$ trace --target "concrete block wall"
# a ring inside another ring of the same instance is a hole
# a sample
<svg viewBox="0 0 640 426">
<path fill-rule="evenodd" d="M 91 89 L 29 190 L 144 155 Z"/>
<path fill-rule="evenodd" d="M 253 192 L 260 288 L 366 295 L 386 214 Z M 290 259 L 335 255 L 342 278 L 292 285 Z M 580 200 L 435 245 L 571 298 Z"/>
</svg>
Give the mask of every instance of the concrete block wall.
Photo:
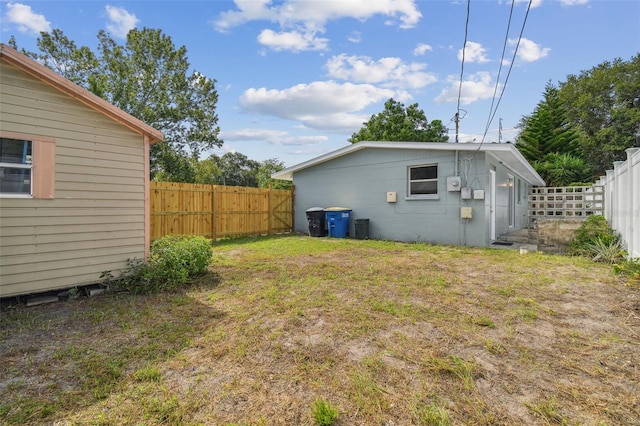
<svg viewBox="0 0 640 426">
<path fill-rule="evenodd" d="M 577 219 L 563 218 L 559 219 L 547 218 L 538 218 L 537 225 L 538 250 L 549 253 L 557 253 L 562 254 L 567 252 L 569 245 L 575 238 L 575 231 L 584 223 L 585 219 Z"/>
</svg>

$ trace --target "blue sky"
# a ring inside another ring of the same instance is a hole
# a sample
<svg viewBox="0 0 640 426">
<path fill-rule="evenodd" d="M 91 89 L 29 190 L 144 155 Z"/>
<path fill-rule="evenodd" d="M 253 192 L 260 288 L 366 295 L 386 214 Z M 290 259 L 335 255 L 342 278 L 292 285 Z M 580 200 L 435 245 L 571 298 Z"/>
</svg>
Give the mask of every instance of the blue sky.
<svg viewBox="0 0 640 426">
<path fill-rule="evenodd" d="M 514 140 L 520 117 L 530 114 L 541 99 L 546 83 L 564 81 L 567 76 L 617 58 L 628 60 L 640 51 L 640 0 L 533 0 L 514 60 L 514 53 L 525 18 L 529 0 L 516 0 L 509 30 L 510 0 L 471 0 L 464 67 L 460 89 L 461 60 L 467 14 L 467 1 L 377 0 L 238 0 L 222 1 L 0 1 L 1 41 L 6 43 L 13 34 L 20 48 L 35 51 L 38 32 L 59 28 L 77 44 L 96 49 L 98 30 L 105 29 L 122 44 L 129 28 L 159 28 L 173 39 L 175 46 L 185 45 L 192 68 L 217 81 L 219 126 L 225 145 L 214 153 L 236 151 L 258 161 L 276 157 L 290 166 L 349 144 L 347 140 L 373 114 L 380 113 L 389 97 L 408 105 L 417 102 L 429 120 L 441 119 L 450 130 L 451 142 L 455 137 L 454 117 L 460 97 L 461 116 L 459 134 L 460 142 L 481 141 L 491 114 L 494 94 L 504 92 L 484 140 L 490 142 L 502 141 Z M 507 38 L 504 59 L 501 53 Z"/>
</svg>

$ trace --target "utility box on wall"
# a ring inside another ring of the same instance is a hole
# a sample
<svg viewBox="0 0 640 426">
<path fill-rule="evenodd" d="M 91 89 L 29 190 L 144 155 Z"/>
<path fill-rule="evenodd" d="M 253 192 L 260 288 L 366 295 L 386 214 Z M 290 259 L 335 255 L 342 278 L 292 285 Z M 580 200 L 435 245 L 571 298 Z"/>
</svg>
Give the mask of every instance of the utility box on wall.
<svg viewBox="0 0 640 426">
<path fill-rule="evenodd" d="M 473 195 L 473 189 L 469 187 L 463 187 L 461 190 L 461 199 L 465 200 L 472 199 Z"/>
<path fill-rule="evenodd" d="M 472 219 L 472 208 L 470 207 L 461 207 L 460 213 L 460 217 L 463 219 Z"/>
<path fill-rule="evenodd" d="M 386 199 L 388 203 L 395 203 L 397 200 L 397 192 L 387 192 L 386 195 Z"/>
</svg>

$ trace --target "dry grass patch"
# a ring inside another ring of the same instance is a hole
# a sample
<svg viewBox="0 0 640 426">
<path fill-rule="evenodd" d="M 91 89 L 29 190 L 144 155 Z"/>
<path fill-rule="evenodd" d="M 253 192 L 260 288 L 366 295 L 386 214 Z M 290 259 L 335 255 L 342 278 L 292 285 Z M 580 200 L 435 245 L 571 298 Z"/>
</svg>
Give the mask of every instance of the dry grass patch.
<svg viewBox="0 0 640 426">
<path fill-rule="evenodd" d="M 0 364 L 4 372 L 0 387 L 0 420 L 9 424 L 189 424 L 254 425 L 370 424 L 405 425 L 488 424 L 639 424 L 640 412 L 640 351 L 640 302 L 637 288 L 623 285 L 609 267 L 574 258 L 511 251 L 291 236 L 229 242 L 215 246 L 211 280 L 178 293 L 149 296 L 110 295 L 33 308 L 16 308 L 2 311 Z M 339 413 L 334 419 L 328 407 Z"/>
</svg>

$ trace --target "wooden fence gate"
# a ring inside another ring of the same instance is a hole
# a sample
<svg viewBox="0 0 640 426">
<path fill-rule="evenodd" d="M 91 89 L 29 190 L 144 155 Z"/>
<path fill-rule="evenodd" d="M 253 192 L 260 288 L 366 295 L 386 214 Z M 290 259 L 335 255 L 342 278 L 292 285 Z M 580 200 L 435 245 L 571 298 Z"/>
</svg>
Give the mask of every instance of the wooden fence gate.
<svg viewBox="0 0 640 426">
<path fill-rule="evenodd" d="M 294 189 L 287 190 L 195 184 L 150 181 L 151 223 L 151 241 L 167 235 L 197 235 L 212 239 L 243 236 L 266 235 L 291 232 L 293 228 L 293 203 Z"/>
</svg>

